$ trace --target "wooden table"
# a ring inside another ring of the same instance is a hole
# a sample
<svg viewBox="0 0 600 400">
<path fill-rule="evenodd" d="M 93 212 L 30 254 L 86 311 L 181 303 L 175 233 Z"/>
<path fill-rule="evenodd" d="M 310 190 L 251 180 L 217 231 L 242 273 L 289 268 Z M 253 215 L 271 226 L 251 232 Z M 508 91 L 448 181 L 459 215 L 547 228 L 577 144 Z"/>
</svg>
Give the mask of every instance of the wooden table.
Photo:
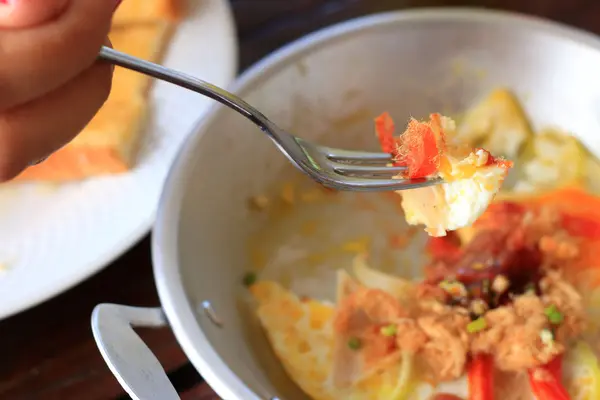
<svg viewBox="0 0 600 400">
<path fill-rule="evenodd" d="M 0 323 L 0 399 L 112 400 L 128 399 L 104 363 L 94 344 L 90 329 L 90 314 L 95 304 L 109 302 L 141 306 L 155 306 L 159 305 L 151 270 L 149 238 L 146 238 L 128 253 L 96 276 L 64 294 L 42 305 Z M 473 0 L 469 1 L 367 0 L 232 0 L 241 46 L 241 65 L 243 69 L 278 47 L 307 33 L 328 25 L 365 14 L 410 7 L 442 5 L 482 6 L 520 11 L 547 17 L 600 34 L 600 0 Z M 145 331 L 142 335 L 161 361 L 183 399 L 214 400 L 219 399 L 189 363 L 168 329 Z"/>
</svg>

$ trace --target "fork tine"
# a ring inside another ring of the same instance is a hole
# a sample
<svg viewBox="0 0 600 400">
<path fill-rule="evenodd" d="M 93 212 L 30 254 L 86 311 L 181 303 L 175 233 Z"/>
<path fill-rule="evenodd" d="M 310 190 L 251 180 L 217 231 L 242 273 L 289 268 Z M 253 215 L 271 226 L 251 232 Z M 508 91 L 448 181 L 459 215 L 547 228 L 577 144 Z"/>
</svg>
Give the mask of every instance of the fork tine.
<svg viewBox="0 0 600 400">
<path fill-rule="evenodd" d="M 337 190 L 367 192 L 380 191 L 396 191 L 426 187 L 443 183 L 442 178 L 398 179 L 387 178 L 384 176 L 379 177 L 375 175 L 394 174 L 407 170 L 405 166 L 371 165 L 366 164 L 384 163 L 388 164 L 392 162 L 392 155 L 387 153 L 367 152 L 338 149 L 312 144 L 294 136 L 294 142 L 301 148 L 304 159 L 296 160 L 293 156 L 287 155 L 296 161 L 296 165 L 315 180 L 323 185 Z"/>
<path fill-rule="evenodd" d="M 379 152 L 371 152 L 357 151 L 338 149 L 326 147 L 321 147 L 320 151 L 322 151 L 326 154 L 327 158 L 333 161 L 344 161 L 367 162 L 391 162 L 392 158 L 391 154 L 387 153 Z"/>
<path fill-rule="evenodd" d="M 331 162 L 332 166 L 335 171 L 340 174 L 345 175 L 389 175 L 393 176 L 405 171 L 407 168 L 403 166 L 369 166 L 353 164 L 347 164 Z"/>
<path fill-rule="evenodd" d="M 375 179 L 361 178 L 343 177 L 343 179 L 336 182 L 335 188 L 339 190 L 362 191 L 395 191 L 420 188 L 427 187 L 443 183 L 441 178 L 404 179 Z"/>
</svg>

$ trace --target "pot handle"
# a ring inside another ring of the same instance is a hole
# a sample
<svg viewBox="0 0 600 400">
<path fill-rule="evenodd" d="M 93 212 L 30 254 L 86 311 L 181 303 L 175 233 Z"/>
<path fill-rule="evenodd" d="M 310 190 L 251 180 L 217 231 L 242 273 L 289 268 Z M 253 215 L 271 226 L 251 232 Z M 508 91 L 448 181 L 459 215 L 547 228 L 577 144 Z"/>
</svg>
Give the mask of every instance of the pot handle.
<svg viewBox="0 0 600 400">
<path fill-rule="evenodd" d="M 168 322 L 161 308 L 142 308 L 111 304 L 100 304 L 94 308 L 91 319 L 92 331 L 98 348 L 109 368 L 121 385 L 133 400 L 180 400 L 179 396 L 161 365 L 155 356 L 134 330 L 133 327 L 158 328 L 167 326 Z"/>
</svg>

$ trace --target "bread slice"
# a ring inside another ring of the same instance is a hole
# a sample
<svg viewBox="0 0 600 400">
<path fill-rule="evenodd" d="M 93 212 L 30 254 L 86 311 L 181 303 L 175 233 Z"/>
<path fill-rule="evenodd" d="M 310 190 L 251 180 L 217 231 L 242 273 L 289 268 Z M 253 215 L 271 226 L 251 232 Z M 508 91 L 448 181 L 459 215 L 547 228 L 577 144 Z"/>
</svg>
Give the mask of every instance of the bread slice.
<svg viewBox="0 0 600 400">
<path fill-rule="evenodd" d="M 109 36 L 114 49 L 147 61 L 155 62 L 159 62 L 165 45 L 169 38 L 171 31 L 171 24 L 164 22 L 156 22 L 158 23 L 138 24 L 127 27 L 113 27 Z M 133 95 L 147 93 L 151 79 L 146 75 L 133 71 L 118 67 L 116 67 L 114 73 L 111 93 L 111 97 L 117 99 L 126 99 Z"/>
<path fill-rule="evenodd" d="M 181 16 L 181 4 L 182 0 L 124 0 L 120 5 L 113 18 L 113 26 L 128 25 L 138 23 L 153 23 L 159 21 L 168 21 L 175 22 Z"/>
<path fill-rule="evenodd" d="M 28 168 L 14 180 L 19 181 L 52 181 L 57 182 L 83 179 L 88 177 L 121 173 L 126 172 L 134 165 L 143 123 L 147 114 L 147 93 L 151 82 L 149 78 L 139 73 L 116 67 L 114 73 L 112 90 L 108 100 L 90 123 L 72 142 L 53 154 L 43 163 Z M 171 23 L 158 22 L 114 28 L 109 36 L 115 48 L 131 55 L 157 63 L 169 36 Z"/>
<path fill-rule="evenodd" d="M 67 145 L 53 154 L 42 163 L 28 168 L 17 177 L 14 181 L 37 181 L 60 182 L 84 179 L 89 177 L 122 173 L 129 170 L 133 164 L 139 140 L 139 135 L 147 113 L 147 101 L 139 95 L 124 101 L 110 99 L 80 135 Z"/>
</svg>

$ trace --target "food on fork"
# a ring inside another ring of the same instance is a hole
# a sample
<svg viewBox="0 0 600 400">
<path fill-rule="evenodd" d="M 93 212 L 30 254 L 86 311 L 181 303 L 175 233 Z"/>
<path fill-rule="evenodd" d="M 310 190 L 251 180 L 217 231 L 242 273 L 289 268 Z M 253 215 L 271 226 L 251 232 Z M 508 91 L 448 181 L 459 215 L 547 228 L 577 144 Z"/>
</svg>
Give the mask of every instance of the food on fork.
<svg viewBox="0 0 600 400">
<path fill-rule="evenodd" d="M 112 90 L 108 100 L 92 120 L 74 140 L 39 164 L 28 168 L 15 178 L 15 181 L 30 181 L 61 182 L 77 180 L 98 176 L 117 174 L 129 171 L 135 164 L 149 107 L 148 102 L 148 94 L 151 80 L 145 75 L 117 67 L 114 71 Z M 181 0 L 152 0 L 136 1 L 125 1 L 117 11 L 109 37 L 115 49 L 152 62 L 159 62 L 173 27 L 176 5 Z"/>
<path fill-rule="evenodd" d="M 388 113 L 384 113 L 375 119 L 376 132 L 383 151 L 393 154 L 395 165 L 407 166 L 407 171 L 398 177 L 414 179 L 438 177 L 444 180 L 443 184 L 398 192 L 402 197 L 402 204 L 407 222 L 412 225 L 424 225 L 427 232 L 432 236 L 444 236 L 447 232 L 470 225 L 483 213 L 501 187 L 512 163 L 502 158 L 493 156 L 486 150 L 479 148 L 473 149 L 457 139 L 455 121 L 439 114 L 431 114 L 428 123 L 411 119 L 405 132 L 399 136 L 394 136 L 394 123 Z"/>
</svg>

